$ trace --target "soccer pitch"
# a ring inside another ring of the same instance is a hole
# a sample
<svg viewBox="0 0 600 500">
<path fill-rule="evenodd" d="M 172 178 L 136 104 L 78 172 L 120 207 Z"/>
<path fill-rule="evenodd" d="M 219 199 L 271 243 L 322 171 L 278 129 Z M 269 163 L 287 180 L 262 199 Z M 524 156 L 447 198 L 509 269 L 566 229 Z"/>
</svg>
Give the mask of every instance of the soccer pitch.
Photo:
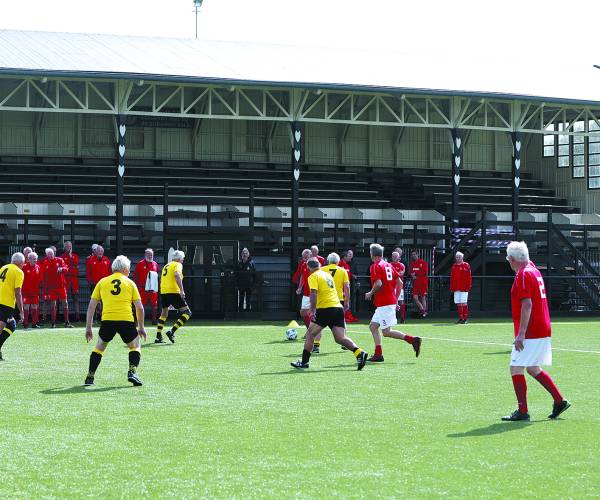
<svg viewBox="0 0 600 500">
<path fill-rule="evenodd" d="M 151 345 L 155 329 L 151 327 L 138 372 L 145 385 L 136 389 L 126 381 L 127 351 L 118 337 L 111 343 L 96 374 L 96 387 L 82 388 L 92 347 L 83 340 L 83 329 L 65 330 L 19 331 L 3 346 L 4 361 L 0 363 L 0 471 L 0 498 L 32 497 L 136 497 L 303 498 L 357 497 L 580 498 L 600 495 L 600 427 L 598 369 L 600 361 L 600 320 L 556 320 L 553 325 L 554 366 L 548 369 L 566 398 L 574 405 L 556 421 L 547 420 L 553 400 L 533 378 L 527 377 L 531 423 L 500 422 L 500 417 L 514 411 L 516 402 L 508 370 L 512 325 L 505 321 L 473 322 L 464 326 L 438 320 L 410 322 L 401 330 L 424 338 L 421 355 L 417 360 L 408 343 L 384 338 L 385 364 L 368 365 L 358 373 L 352 354 L 339 348 L 328 331 L 324 333 L 320 354 L 312 356 L 309 370 L 298 372 L 289 365 L 302 351 L 302 341 L 284 341 L 285 324 L 251 323 L 194 323 L 181 329 L 175 345 Z M 374 344 L 365 324 L 349 326 L 350 337 L 371 353 Z"/>
</svg>

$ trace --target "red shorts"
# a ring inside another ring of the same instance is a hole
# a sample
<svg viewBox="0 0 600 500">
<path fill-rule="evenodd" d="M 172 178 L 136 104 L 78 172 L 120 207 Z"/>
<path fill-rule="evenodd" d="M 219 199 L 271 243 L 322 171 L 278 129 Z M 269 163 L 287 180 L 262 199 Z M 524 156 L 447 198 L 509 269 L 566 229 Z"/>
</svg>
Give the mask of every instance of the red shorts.
<svg viewBox="0 0 600 500">
<path fill-rule="evenodd" d="M 426 278 L 424 279 L 416 279 L 414 282 L 412 292 L 413 295 L 427 295 L 428 291 L 428 279 Z"/>
<path fill-rule="evenodd" d="M 69 292 L 71 289 L 74 294 L 78 294 L 79 290 L 79 278 L 76 276 L 70 276 L 66 278 L 66 288 Z"/>
<path fill-rule="evenodd" d="M 66 289 L 64 288 L 54 288 L 56 289 L 49 290 L 48 293 L 48 300 L 52 301 L 61 300 L 66 300 L 67 298 Z"/>
<path fill-rule="evenodd" d="M 38 305 L 39 303 L 39 294 L 35 295 L 23 295 L 23 303 L 26 305 Z"/>
<path fill-rule="evenodd" d="M 147 305 L 149 301 L 152 307 L 157 307 L 158 303 L 158 292 L 148 291 L 138 289 L 140 294 L 141 300 L 143 305 Z"/>
</svg>

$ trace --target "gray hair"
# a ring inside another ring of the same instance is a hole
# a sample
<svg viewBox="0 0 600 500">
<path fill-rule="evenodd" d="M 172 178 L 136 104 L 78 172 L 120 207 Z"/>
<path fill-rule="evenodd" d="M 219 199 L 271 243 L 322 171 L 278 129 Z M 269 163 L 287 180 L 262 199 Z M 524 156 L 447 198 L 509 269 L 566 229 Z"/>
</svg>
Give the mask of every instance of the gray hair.
<svg viewBox="0 0 600 500">
<path fill-rule="evenodd" d="M 172 261 L 176 261 L 180 262 L 184 260 L 185 256 L 185 254 L 183 251 L 179 250 L 175 250 L 172 255 Z"/>
<path fill-rule="evenodd" d="M 461 252 L 459 251 L 455 253 L 455 257 L 459 257 L 464 258 L 464 254 Z"/>
<path fill-rule="evenodd" d="M 45 249 L 45 254 L 48 255 L 50 254 L 48 253 L 53 253 L 51 254 L 55 255 L 55 252 L 53 248 L 50 247 Z"/>
<path fill-rule="evenodd" d="M 392 251 L 392 255 L 391 253 L 392 258 L 397 257 L 399 260 L 400 256 L 400 253 L 396 251 L 394 251 L 393 253 Z"/>
<path fill-rule="evenodd" d="M 150 252 L 154 253 L 152 248 L 147 248 L 146 247 L 145 252 Z"/>
<path fill-rule="evenodd" d="M 312 254 L 311 250 L 309 249 L 304 249 L 301 254 L 303 257 L 306 254 Z"/>
<path fill-rule="evenodd" d="M 32 258 L 38 259 L 36 258 L 38 258 L 38 254 L 35 252 L 31 251 L 31 253 L 30 251 L 27 257 L 27 259 Z"/>
<path fill-rule="evenodd" d="M 315 258 L 312 258 L 307 261 L 307 265 L 309 269 L 314 270 L 319 268 L 320 266 L 320 265 L 319 261 Z"/>
<path fill-rule="evenodd" d="M 97 249 L 99 245 L 95 243 L 93 245 L 92 243 L 91 249 L 93 253 L 96 249 Z"/>
<path fill-rule="evenodd" d="M 507 257 L 511 258 L 518 262 L 525 262 L 529 261 L 529 254 L 527 244 L 523 242 L 512 241 L 507 247 Z"/>
<path fill-rule="evenodd" d="M 370 245 L 370 254 L 371 256 L 375 256 L 382 257 L 384 252 L 384 247 L 376 243 L 374 243 Z"/>
<path fill-rule="evenodd" d="M 111 266 L 113 272 L 119 272 L 123 273 L 126 269 L 130 269 L 131 263 L 131 262 L 127 257 L 123 255 L 118 255 L 113 261 Z"/>
<path fill-rule="evenodd" d="M 340 260 L 340 256 L 337 253 L 333 252 L 328 255 L 327 260 L 329 264 L 338 264 Z"/>
<path fill-rule="evenodd" d="M 13 254 L 11 258 L 11 263 L 14 264 L 21 264 L 25 262 L 25 258 L 23 253 L 19 252 L 17 252 Z"/>
</svg>

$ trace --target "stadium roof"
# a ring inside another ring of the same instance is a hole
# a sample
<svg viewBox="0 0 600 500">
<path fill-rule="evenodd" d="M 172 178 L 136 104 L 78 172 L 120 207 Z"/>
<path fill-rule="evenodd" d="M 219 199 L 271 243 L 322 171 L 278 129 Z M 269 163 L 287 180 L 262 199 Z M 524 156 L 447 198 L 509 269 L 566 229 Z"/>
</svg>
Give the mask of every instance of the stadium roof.
<svg viewBox="0 0 600 500">
<path fill-rule="evenodd" d="M 222 82 L 252 85 L 262 85 L 400 92 L 506 98 L 533 99 L 539 101 L 600 105 L 600 70 L 593 68 L 593 62 L 577 64 L 546 59 L 543 51 L 537 49 L 501 59 L 470 55 L 468 47 L 453 46 L 450 41 L 435 54 L 408 52 L 354 50 L 202 40 L 4 30 L 0 30 L 0 75 L 30 75 L 111 78 L 140 78 L 181 82 Z"/>
</svg>

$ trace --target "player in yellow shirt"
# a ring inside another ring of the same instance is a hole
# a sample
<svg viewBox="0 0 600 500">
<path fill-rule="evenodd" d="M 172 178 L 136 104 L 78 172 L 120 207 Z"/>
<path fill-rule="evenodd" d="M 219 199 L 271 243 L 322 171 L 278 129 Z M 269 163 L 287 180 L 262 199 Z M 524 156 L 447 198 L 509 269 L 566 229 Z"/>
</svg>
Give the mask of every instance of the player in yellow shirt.
<svg viewBox="0 0 600 500">
<path fill-rule="evenodd" d="M 295 368 L 300 369 L 308 368 L 315 337 L 326 327 L 330 328 L 336 342 L 353 352 L 358 362 L 358 371 L 365 366 L 368 354 L 357 346 L 352 339 L 346 336 L 344 313 L 344 308 L 340 302 L 333 279 L 330 274 L 320 269 L 320 264 L 316 258 L 312 258 L 307 261 L 307 266 L 310 273 L 308 280 L 310 291 L 310 315 L 312 319 L 307 332 L 301 359 L 290 364 Z"/>
<path fill-rule="evenodd" d="M 328 264 L 320 269 L 325 272 L 329 273 L 333 279 L 336 291 L 337 291 L 338 297 L 344 308 L 344 312 L 348 311 L 350 298 L 350 286 L 349 277 L 346 269 L 339 267 L 340 258 L 337 253 L 333 252 L 327 256 L 327 260 Z M 320 342 L 322 334 L 320 332 L 315 338 L 314 345 L 312 351 L 314 353 L 320 353 Z"/>
<path fill-rule="evenodd" d="M 23 301 L 21 291 L 24 279 L 24 275 L 22 268 L 25 262 L 25 257 L 22 253 L 18 252 L 11 256 L 11 263 L 0 268 L 0 361 L 3 360 L 1 349 L 5 341 L 13 334 L 16 329 L 17 323 L 24 315 L 23 308 Z"/>
<path fill-rule="evenodd" d="M 136 284 L 128 278 L 131 262 L 127 257 L 120 255 L 114 259 L 112 266 L 113 274 L 103 278 L 96 284 L 91 297 L 87 312 L 85 337 L 88 342 L 93 339 L 92 324 L 97 305 L 101 300 L 103 305 L 101 320 L 97 343 L 90 356 L 89 369 L 84 385 L 89 386 L 94 384 L 95 373 L 101 361 L 105 350 L 116 334 L 119 334 L 124 343 L 129 347 L 129 367 L 127 378 L 134 386 L 141 386 L 142 382 L 136 374 L 141 358 L 141 353 L 139 337 L 146 339 L 146 333 L 144 327 L 144 310 Z M 135 307 L 137 319 L 137 330 L 132 311 L 132 303 Z"/>
<path fill-rule="evenodd" d="M 171 343 L 175 343 L 175 332 L 188 321 L 192 315 L 185 299 L 185 294 L 183 284 L 183 263 L 185 256 L 184 252 L 177 250 L 172 254 L 172 261 L 165 265 L 160 273 L 161 279 L 160 283 L 161 313 L 157 323 L 157 336 L 154 343 L 165 343 L 161 334 L 168 316 L 169 306 L 171 306 L 177 310 L 179 314 L 171 329 L 165 332 Z"/>
</svg>

